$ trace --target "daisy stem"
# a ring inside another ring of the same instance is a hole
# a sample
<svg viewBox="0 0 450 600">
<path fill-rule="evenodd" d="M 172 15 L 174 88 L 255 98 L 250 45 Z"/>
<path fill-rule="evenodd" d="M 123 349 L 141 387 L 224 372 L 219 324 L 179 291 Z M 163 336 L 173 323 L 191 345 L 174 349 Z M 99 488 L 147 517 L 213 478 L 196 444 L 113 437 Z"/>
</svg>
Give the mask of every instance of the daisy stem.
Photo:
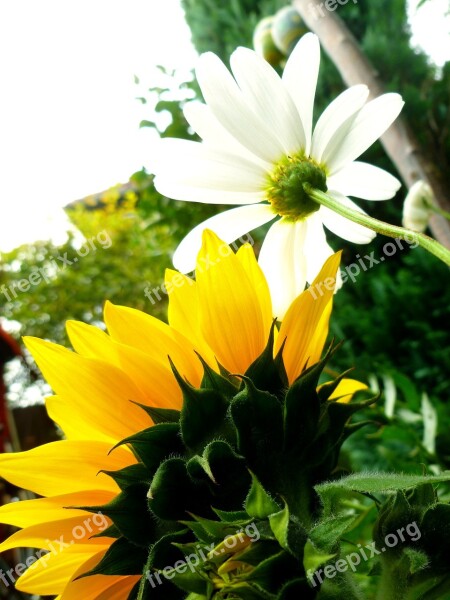
<svg viewBox="0 0 450 600">
<path fill-rule="evenodd" d="M 304 183 L 303 187 L 307 194 L 314 200 L 320 204 L 329 208 L 338 214 L 358 224 L 366 227 L 378 233 L 394 238 L 404 239 L 409 243 L 415 242 L 434 255 L 450 267 L 450 251 L 434 239 L 422 233 L 413 231 L 402 227 L 389 224 L 343 205 L 338 201 L 321 191 L 313 188 L 308 184 Z"/>
</svg>

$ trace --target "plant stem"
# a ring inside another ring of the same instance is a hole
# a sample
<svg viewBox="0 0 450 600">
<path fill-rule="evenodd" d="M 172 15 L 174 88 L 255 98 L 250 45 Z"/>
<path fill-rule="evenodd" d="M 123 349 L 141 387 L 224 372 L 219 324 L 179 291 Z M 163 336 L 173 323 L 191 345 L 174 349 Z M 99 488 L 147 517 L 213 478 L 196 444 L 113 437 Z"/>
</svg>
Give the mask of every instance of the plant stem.
<svg viewBox="0 0 450 600">
<path fill-rule="evenodd" d="M 313 188 L 308 184 L 304 184 L 304 189 L 312 199 L 320 204 L 329 208 L 338 214 L 356 223 L 366 227 L 378 233 L 394 238 L 404 239 L 409 243 L 415 242 L 445 263 L 450 267 L 450 251 L 443 246 L 438 242 L 425 234 L 389 224 L 354 210 L 342 204 L 322 191 Z"/>
</svg>

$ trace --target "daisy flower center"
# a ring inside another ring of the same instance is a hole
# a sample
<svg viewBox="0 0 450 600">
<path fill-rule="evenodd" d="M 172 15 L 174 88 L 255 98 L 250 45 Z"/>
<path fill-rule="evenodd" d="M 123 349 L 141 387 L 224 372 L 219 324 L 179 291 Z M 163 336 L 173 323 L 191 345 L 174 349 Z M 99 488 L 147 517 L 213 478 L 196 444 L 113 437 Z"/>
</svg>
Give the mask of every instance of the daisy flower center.
<svg viewBox="0 0 450 600">
<path fill-rule="evenodd" d="M 306 157 L 303 152 L 292 155 L 287 155 L 275 164 L 273 171 L 268 177 L 266 189 L 267 198 L 276 213 L 292 221 L 302 220 L 319 209 L 320 205 L 310 198 L 302 186 L 306 183 L 323 192 L 327 192 L 326 173 L 318 164 L 311 159 Z"/>
</svg>

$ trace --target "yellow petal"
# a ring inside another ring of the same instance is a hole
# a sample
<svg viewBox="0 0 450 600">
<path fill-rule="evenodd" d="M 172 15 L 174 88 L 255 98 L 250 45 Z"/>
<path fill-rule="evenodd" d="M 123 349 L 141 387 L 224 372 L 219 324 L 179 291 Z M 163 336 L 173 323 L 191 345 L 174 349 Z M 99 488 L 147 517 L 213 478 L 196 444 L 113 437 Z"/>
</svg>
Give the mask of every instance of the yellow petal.
<svg viewBox="0 0 450 600">
<path fill-rule="evenodd" d="M 231 372 L 244 373 L 252 362 L 261 354 L 267 343 L 271 322 L 264 313 L 256 291 L 253 286 L 255 272 L 249 274 L 229 246 L 219 239 L 213 232 L 206 230 L 203 234 L 202 248 L 197 258 L 196 276 L 200 307 L 200 323 L 203 335 L 209 345 L 213 350 L 218 361 Z"/>
<path fill-rule="evenodd" d="M 96 327 L 73 321 L 67 324 L 67 329 L 70 340 L 76 351 L 90 358 L 94 358 L 98 355 L 123 371 L 131 379 L 141 392 L 141 402 L 148 405 L 162 407 L 181 408 L 181 393 L 164 352 L 160 352 L 158 358 L 129 345 L 120 343 L 113 340 L 107 335 Z"/>
<path fill-rule="evenodd" d="M 59 408 L 58 421 L 64 429 L 63 420 L 69 422 L 72 434 L 76 424 L 80 429 L 79 438 L 109 441 L 111 445 L 132 433 L 143 429 L 148 421 L 142 410 L 131 402 L 131 400 L 146 404 L 146 397 L 127 374 L 116 367 L 103 361 L 83 357 L 56 344 L 34 338 L 24 338 L 25 344 L 32 354 L 49 384 L 60 398 L 62 404 Z"/>
<path fill-rule="evenodd" d="M 237 258 L 244 268 L 249 278 L 258 298 L 259 303 L 264 322 L 270 324 L 272 320 L 272 302 L 269 287 L 266 279 L 256 259 L 254 251 L 250 244 L 245 244 L 240 247 L 236 254 Z"/>
<path fill-rule="evenodd" d="M 165 276 L 165 285 L 169 291 L 168 320 L 171 327 L 182 333 L 185 337 L 191 341 L 204 360 L 213 368 L 218 368 L 212 351 L 204 339 L 202 335 L 200 327 L 198 293 L 195 281 L 188 277 L 170 269 L 166 269 Z"/>
<path fill-rule="evenodd" d="M 352 397 L 356 392 L 361 391 L 368 389 L 368 386 L 365 384 L 356 380 L 348 378 L 344 378 L 338 385 L 336 389 L 330 397 L 329 400 L 335 400 L 339 402 L 346 403 L 350 401 Z"/>
<path fill-rule="evenodd" d="M 133 576 L 128 576 L 105 590 L 95 597 L 95 600 L 123 600 L 128 597 L 129 593 L 133 587 L 139 579 L 139 577 Z M 74 595 L 73 600 L 77 600 Z"/>
<path fill-rule="evenodd" d="M 332 300 L 337 270 L 339 266 L 341 253 L 339 252 L 327 259 L 319 274 L 309 288 L 301 294 L 290 306 L 283 320 L 275 345 L 276 354 L 285 340 L 283 359 L 290 384 L 294 381 L 304 369 L 306 365 L 310 365 L 320 357 L 328 330 L 328 321 L 331 310 L 329 304 Z"/>
<path fill-rule="evenodd" d="M 101 442 L 96 442 L 63 440 L 47 444 L 25 452 L 0 454 L 0 476 L 20 488 L 30 490 L 39 495 L 47 496 L 78 492 L 93 489 L 117 492 L 118 488 L 113 479 L 98 471 L 103 470 L 117 470 L 136 462 L 131 452 L 124 448 L 118 448 L 108 455 L 112 445 Z"/>
<path fill-rule="evenodd" d="M 331 316 L 333 305 L 333 296 L 328 302 L 328 303 L 325 307 L 317 325 L 315 333 L 314 333 L 309 346 L 309 355 L 308 366 L 316 363 L 320 360 L 326 340 L 328 336 L 329 326 L 329 321 Z"/>
<path fill-rule="evenodd" d="M 116 492 L 101 490 L 91 490 L 55 496 L 48 498 L 41 498 L 10 503 L 0 507 L 0 523 L 7 524 L 22 528 L 38 524 L 59 520 L 67 519 L 78 516 L 86 516 L 86 512 L 81 510 L 64 508 L 70 506 L 93 506 L 106 504 L 116 496 Z"/>
<path fill-rule="evenodd" d="M 107 537 L 91 538 L 105 529 L 112 523 L 103 515 L 98 513 L 94 514 L 85 512 L 82 516 L 34 525 L 16 532 L 0 545 L 0 552 L 19 547 L 44 549 L 56 554 L 61 554 L 72 548 L 72 552 L 86 552 L 92 546 L 108 547 L 114 540 Z"/>
<path fill-rule="evenodd" d="M 104 317 L 109 333 L 113 340 L 131 346 L 152 357 L 157 361 L 163 360 L 167 366 L 169 356 L 182 374 L 194 385 L 200 384 L 202 373 L 201 363 L 196 356 L 192 344 L 180 333 L 174 330 L 170 326 L 151 316 L 138 310 L 122 306 L 117 306 L 108 301 L 105 305 Z"/>
<path fill-rule="evenodd" d="M 89 358 L 100 359 L 115 364 L 116 357 L 108 335 L 96 326 L 89 325 L 79 321 L 71 320 L 66 321 L 66 330 L 70 341 L 75 351 L 82 356 Z"/>
<path fill-rule="evenodd" d="M 60 600 L 123 600 L 127 599 L 132 588 L 140 578 L 139 576 L 115 576 L 96 575 L 72 581 L 63 592 Z M 75 573 L 74 579 L 78 576 Z"/>
<path fill-rule="evenodd" d="M 61 594 L 69 582 L 77 571 L 85 572 L 94 567 L 99 562 L 106 551 L 107 547 L 100 551 L 97 546 L 93 546 L 90 551 L 82 552 L 75 551 L 73 546 L 62 553 L 56 555 L 52 553 L 42 556 L 38 561 L 33 563 L 30 567 L 20 578 L 16 584 L 16 588 L 21 591 L 34 594 L 47 595 Z"/>
</svg>

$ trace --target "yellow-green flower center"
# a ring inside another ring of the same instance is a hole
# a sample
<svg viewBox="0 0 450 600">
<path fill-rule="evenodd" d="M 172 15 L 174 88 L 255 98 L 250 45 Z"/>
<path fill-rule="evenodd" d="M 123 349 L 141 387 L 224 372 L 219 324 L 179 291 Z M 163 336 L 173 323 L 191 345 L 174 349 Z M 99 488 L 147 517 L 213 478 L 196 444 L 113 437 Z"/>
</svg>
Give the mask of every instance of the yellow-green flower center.
<svg viewBox="0 0 450 600">
<path fill-rule="evenodd" d="M 274 211 L 281 216 L 293 221 L 297 221 L 305 218 L 319 209 L 320 205 L 308 196 L 303 187 L 305 183 L 324 192 L 327 192 L 326 173 L 318 164 L 305 156 L 303 152 L 290 156 L 285 156 L 275 164 L 273 171 L 269 176 L 266 191 L 267 197 Z"/>
</svg>

